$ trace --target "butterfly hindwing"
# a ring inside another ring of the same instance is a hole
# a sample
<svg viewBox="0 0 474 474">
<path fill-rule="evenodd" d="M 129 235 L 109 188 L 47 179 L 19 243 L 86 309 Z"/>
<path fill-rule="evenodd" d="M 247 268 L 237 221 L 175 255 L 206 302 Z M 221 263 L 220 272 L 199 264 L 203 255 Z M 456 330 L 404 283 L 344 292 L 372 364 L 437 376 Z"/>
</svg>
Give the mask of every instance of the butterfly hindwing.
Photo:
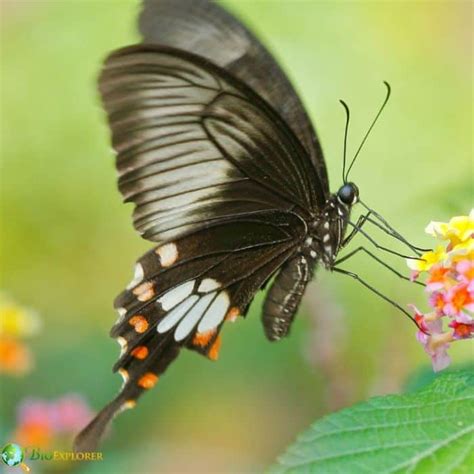
<svg viewBox="0 0 474 474">
<path fill-rule="evenodd" d="M 141 394 L 155 385 L 161 375 L 184 347 L 216 360 L 220 345 L 220 332 L 225 320 L 234 321 L 239 315 L 245 315 L 254 295 L 264 284 L 296 251 L 306 233 L 306 224 L 295 214 L 290 212 L 270 211 L 249 216 L 196 231 L 175 241 L 170 241 L 151 250 L 136 262 L 134 279 L 114 302 L 120 317 L 110 332 L 120 345 L 121 354 L 113 369 L 119 372 L 124 381 L 121 391 L 113 401 L 109 403 L 85 429 L 76 440 L 76 449 L 89 450 L 95 447 L 107 425 L 117 413 L 123 409 L 133 407 Z"/>
<path fill-rule="evenodd" d="M 100 89 L 111 127 L 114 147 L 118 153 L 119 188 L 127 201 L 135 202 L 134 225 L 144 237 L 159 242 L 173 239 L 209 225 L 216 221 L 274 209 L 288 210 L 297 208 L 302 216 L 318 207 L 325 198 L 323 187 L 317 185 L 318 177 L 303 147 L 275 111 L 247 87 L 221 69 L 192 54 L 159 46 L 135 46 L 116 51 L 106 61 L 100 79 Z"/>
</svg>

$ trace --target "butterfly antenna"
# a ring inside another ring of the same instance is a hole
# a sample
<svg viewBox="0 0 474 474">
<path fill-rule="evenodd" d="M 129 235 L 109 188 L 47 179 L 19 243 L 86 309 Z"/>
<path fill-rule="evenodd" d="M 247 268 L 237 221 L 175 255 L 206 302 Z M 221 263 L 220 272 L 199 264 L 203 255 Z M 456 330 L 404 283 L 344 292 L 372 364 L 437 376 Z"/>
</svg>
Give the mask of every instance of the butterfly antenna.
<svg viewBox="0 0 474 474">
<path fill-rule="evenodd" d="M 387 91 L 385 99 L 373 121 L 363 139 L 359 147 L 354 156 L 345 176 L 344 182 L 346 182 L 351 169 L 355 162 L 360 152 L 370 133 L 386 105 L 390 97 L 391 93 L 391 87 L 388 82 L 384 81 L 383 82 L 387 89 Z"/>
<path fill-rule="evenodd" d="M 343 161 L 342 176 L 343 182 L 345 183 L 346 182 L 345 177 L 346 176 L 345 171 L 346 166 L 347 144 L 348 130 L 350 119 L 350 112 L 347 104 L 341 99 L 340 98 L 340 103 L 341 103 L 345 110 L 346 115 L 346 119 L 344 137 Z"/>
</svg>

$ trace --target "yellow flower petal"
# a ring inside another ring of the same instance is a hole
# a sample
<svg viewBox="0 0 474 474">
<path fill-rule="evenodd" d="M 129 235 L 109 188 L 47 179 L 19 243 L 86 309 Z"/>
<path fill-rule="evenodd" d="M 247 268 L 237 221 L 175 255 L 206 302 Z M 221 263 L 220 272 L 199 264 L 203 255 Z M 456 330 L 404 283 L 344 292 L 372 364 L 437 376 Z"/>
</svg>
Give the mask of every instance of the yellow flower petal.
<svg viewBox="0 0 474 474">
<path fill-rule="evenodd" d="M 420 272 L 427 271 L 434 265 L 443 261 L 447 259 L 447 255 L 444 247 L 440 245 L 436 247 L 434 251 L 430 251 L 425 253 L 421 256 L 421 260 L 407 259 L 407 264 L 410 269 Z"/>
<path fill-rule="evenodd" d="M 11 300 L 6 298 L 4 295 L 0 295 L 0 337 L 10 337 L 19 338 L 31 336 L 37 332 L 40 325 L 40 321 L 36 312 L 19 305 Z"/>
<path fill-rule="evenodd" d="M 456 245 L 448 252 L 447 257 L 447 262 L 457 262 L 462 259 L 474 260 L 474 239 L 471 238 L 467 241 Z"/>
<path fill-rule="evenodd" d="M 437 238 L 451 241 L 452 247 L 468 241 L 473 238 L 474 232 L 474 210 L 471 210 L 469 216 L 459 216 L 453 217 L 448 223 L 432 221 L 426 228 L 425 232 Z"/>
<path fill-rule="evenodd" d="M 445 238 L 445 237 L 447 233 L 448 224 L 443 222 L 431 221 L 425 229 L 425 233 L 426 233 L 436 238 Z"/>
</svg>

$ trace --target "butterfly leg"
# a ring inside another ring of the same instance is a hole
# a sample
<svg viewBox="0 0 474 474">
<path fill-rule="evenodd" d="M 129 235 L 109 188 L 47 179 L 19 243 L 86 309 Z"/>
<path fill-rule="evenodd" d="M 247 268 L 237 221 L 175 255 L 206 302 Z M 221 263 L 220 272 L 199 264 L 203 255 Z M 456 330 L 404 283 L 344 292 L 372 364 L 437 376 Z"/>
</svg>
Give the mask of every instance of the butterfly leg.
<svg viewBox="0 0 474 474">
<path fill-rule="evenodd" d="M 367 213 L 360 216 L 355 224 L 349 222 L 349 224 L 353 226 L 353 228 L 349 234 L 344 240 L 341 246 L 342 247 L 346 246 L 353 238 L 358 232 L 360 232 L 365 235 L 361 230 L 362 226 L 369 222 L 374 225 L 387 234 L 403 243 L 407 246 L 414 251 L 417 256 L 420 256 L 419 250 L 424 250 L 411 244 L 402 236 L 390 226 L 386 227 L 387 226 L 381 224 L 370 217 L 371 214 L 375 215 L 383 219 L 382 217 L 377 214 L 374 214 L 374 211 L 369 209 Z M 387 223 L 384 219 L 382 223 Z M 412 257 L 406 257 L 409 258 L 414 258 Z"/>
<path fill-rule="evenodd" d="M 418 256 L 420 256 L 420 251 L 428 251 L 428 249 L 422 249 L 419 247 L 415 246 L 407 241 L 404 237 L 392 228 L 390 227 L 386 227 L 380 223 L 373 219 L 368 216 L 373 212 L 367 212 L 365 222 L 369 222 L 377 227 L 384 232 L 402 243 L 412 250 Z"/>
<path fill-rule="evenodd" d="M 378 249 L 397 256 L 407 259 L 422 260 L 418 256 L 414 257 L 409 255 L 406 255 L 379 244 L 371 237 L 359 226 L 359 227 L 351 221 L 347 221 L 349 225 L 355 229 L 359 233 L 372 243 Z M 367 219 L 364 221 L 367 222 Z"/>
<path fill-rule="evenodd" d="M 346 270 L 341 268 L 333 268 L 332 271 L 346 275 L 356 280 L 368 289 L 393 306 L 403 313 L 407 317 L 419 328 L 418 324 L 416 322 L 412 316 L 400 305 L 382 293 L 364 280 L 357 274 Z"/>
<path fill-rule="evenodd" d="M 364 247 L 360 246 L 346 255 L 337 260 L 333 265 L 337 265 L 349 259 L 358 253 L 362 251 L 382 265 L 400 278 L 404 280 L 412 282 L 410 278 L 404 275 L 388 264 L 371 252 Z M 413 283 L 423 286 L 426 286 L 421 282 L 417 281 L 413 281 Z"/>
<path fill-rule="evenodd" d="M 359 231 L 359 230 L 365 223 L 369 217 L 370 213 L 370 210 L 368 213 L 360 216 L 359 217 L 356 223 L 353 228 L 349 234 L 343 241 L 341 245 L 341 247 L 345 247 L 353 238 Z"/>
</svg>

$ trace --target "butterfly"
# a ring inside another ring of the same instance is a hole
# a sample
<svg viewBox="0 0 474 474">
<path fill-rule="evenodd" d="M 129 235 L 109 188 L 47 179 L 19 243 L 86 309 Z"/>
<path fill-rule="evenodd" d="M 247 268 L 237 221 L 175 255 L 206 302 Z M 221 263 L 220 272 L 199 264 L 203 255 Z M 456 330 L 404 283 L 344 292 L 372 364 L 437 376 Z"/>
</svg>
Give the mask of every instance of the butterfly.
<svg viewBox="0 0 474 474">
<path fill-rule="evenodd" d="M 139 234 L 156 245 L 136 262 L 134 279 L 114 302 L 120 317 L 110 332 L 121 346 L 121 354 L 113 369 L 123 376 L 122 390 L 76 438 L 76 450 L 94 450 L 110 420 L 121 410 L 133 407 L 141 394 L 151 389 L 183 347 L 217 360 L 223 325 L 245 315 L 257 292 L 273 278 L 263 306 L 262 319 L 266 337 L 273 342 L 287 336 L 306 287 L 318 264 L 334 271 L 337 254 L 353 235 L 346 236 L 351 209 L 359 200 L 359 190 L 343 170 L 343 183 L 336 193 L 331 193 L 321 146 L 306 111 L 284 72 L 257 38 L 233 16 L 218 5 L 204 0 L 145 0 L 139 22 L 143 43 L 117 50 L 106 58 L 99 79 L 99 89 L 112 133 L 112 145 L 117 154 L 118 186 L 126 201 L 134 203 L 133 222 Z"/>
</svg>

